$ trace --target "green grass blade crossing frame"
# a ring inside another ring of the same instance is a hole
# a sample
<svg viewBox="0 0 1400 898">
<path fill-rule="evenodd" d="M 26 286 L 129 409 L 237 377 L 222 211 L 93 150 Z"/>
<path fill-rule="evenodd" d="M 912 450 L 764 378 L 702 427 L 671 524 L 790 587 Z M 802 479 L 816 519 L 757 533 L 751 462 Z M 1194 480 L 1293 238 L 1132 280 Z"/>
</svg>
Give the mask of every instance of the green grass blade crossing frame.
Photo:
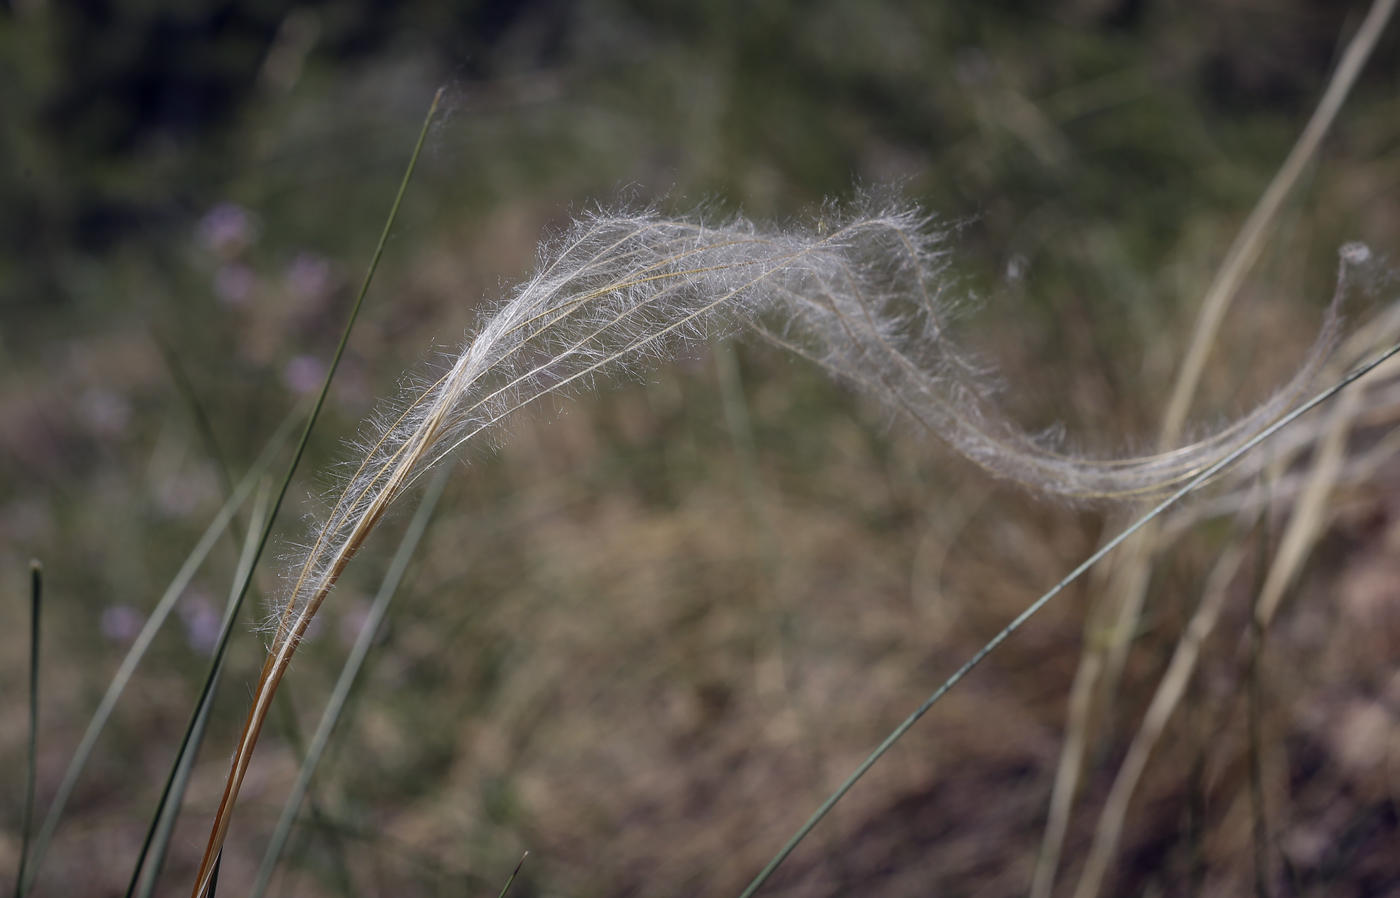
<svg viewBox="0 0 1400 898">
<path fill-rule="evenodd" d="M 435 95 L 424 122 L 372 258 L 312 409 L 285 476 L 280 485 L 258 542 L 248 574 L 238 586 L 235 614 L 226 620 L 215 651 L 215 660 L 205 681 L 199 704 L 210 700 L 217 667 L 226 652 L 232 629 L 231 624 L 248 591 L 253 570 L 265 549 L 277 516 L 329 391 L 330 385 L 343 355 L 355 323 L 379 264 L 443 94 L 441 87 Z M 195 889 L 196 894 L 206 892 L 213 861 L 217 859 L 206 856 L 201 865 L 205 869 Z M 197 705 L 187 730 L 186 741 L 194 727 L 200 711 Z M 218 850 L 211 839 L 211 848 L 217 856 Z M 172 768 L 171 779 L 176 774 Z"/>
<path fill-rule="evenodd" d="M 1003 642 L 1056 596 L 1122 543 L 1177 502 L 1209 481 L 1265 441 L 1308 412 L 1325 402 L 1393 356 L 1400 354 L 1400 343 L 1358 368 L 1263 430 L 1229 454 L 1204 470 L 1162 501 L 1107 543 L 1029 606 L 977 652 L 954 673 L 917 709 L 902 722 L 823 803 L 745 889 L 739 898 L 751 898 L 766 882 L 797 846 L 864 775 L 924 714 Z"/>
</svg>

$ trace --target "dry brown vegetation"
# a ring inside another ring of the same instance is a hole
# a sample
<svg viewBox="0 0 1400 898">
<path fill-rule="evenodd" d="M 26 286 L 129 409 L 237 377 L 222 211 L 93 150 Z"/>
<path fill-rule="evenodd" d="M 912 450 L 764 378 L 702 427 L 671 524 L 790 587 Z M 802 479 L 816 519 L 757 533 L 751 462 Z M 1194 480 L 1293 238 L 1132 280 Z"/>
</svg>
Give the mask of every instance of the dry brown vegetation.
<svg viewBox="0 0 1400 898">
<path fill-rule="evenodd" d="M 759 340 L 699 344 L 674 363 L 515 422 L 498 453 L 476 452 L 450 483 L 315 782 L 274 894 L 496 894 L 524 850 L 530 854 L 512 895 L 735 895 L 829 791 L 980 644 L 1129 519 L 1122 505 L 1064 506 L 991 479 L 805 363 Z M 682 213 L 701 200 L 766 222 L 809 214 L 824 196 L 888 178 L 955 225 L 953 273 L 985 306 L 963 323 L 963 337 L 997 365 L 1007 412 L 1032 430 L 1063 422 L 1072 444 L 1108 452 L 1153 445 L 1199 303 L 1237 231 L 1300 131 L 1363 12 L 1281 1 L 1248 8 L 1202 2 L 1120 23 L 1096 3 L 1064 4 L 1051 13 L 833 3 L 738 21 L 640 4 L 573 8 L 565 49 L 532 54 L 552 18 L 519 19 L 486 73 L 456 84 L 451 115 L 437 129 L 277 533 L 293 543 L 339 445 L 428 345 L 454 347 L 487 297 L 528 273 L 540 235 L 621 183 Z M 129 641 L 223 499 L 222 455 L 236 480 L 327 360 L 423 108 L 445 73 L 408 46 L 350 66 L 310 55 L 301 81 L 245 110 L 233 171 L 208 190 L 200 214 L 229 199 L 259 220 L 215 234 L 194 222 L 155 241 L 63 256 L 55 300 L 20 292 L 4 313 L 0 574 L 12 611 L 0 633 L 0 882 L 16 868 L 25 735 L 23 594 L 29 557 L 44 560 L 48 579 L 38 782 L 43 810 Z M 1096 695 L 1055 893 L 1072 894 L 1120 767 L 1193 616 L 1218 600 L 1219 616 L 1133 793 L 1103 895 L 1382 895 L 1400 891 L 1400 571 L 1400 478 L 1390 454 L 1398 404 L 1392 381 L 1384 379 L 1311 416 L 1160 526 L 1120 682 Z M 1030 888 L 1081 658 L 1107 643 L 1122 568 L 1106 565 L 1050 605 L 914 728 L 789 859 L 763 895 L 1024 895 Z M 1376 256 L 1347 309 L 1348 358 L 1365 357 L 1397 292 L 1385 261 L 1400 244 L 1396 37 L 1386 35 L 1227 315 L 1191 418 L 1209 423 L 1244 411 L 1292 374 L 1316 332 L 1342 243 L 1362 239 Z M 120 894 L 190 708 L 244 533 L 219 541 L 127 691 L 59 828 L 34 894 Z M 330 687 L 410 514 L 388 520 L 349 569 L 295 662 L 249 774 L 222 867 L 221 894 L 246 891 Z M 241 624 L 163 878 L 163 893 L 186 892 L 265 646 Z M 1250 623 L 1292 525 L 1302 529 L 1296 571 L 1258 640 Z M 1300 498 L 1341 421 L 1339 481 L 1311 505 Z M 152 334 L 169 341 L 211 426 L 218 457 Z M 262 595 L 281 589 L 275 550 L 256 576 Z M 6 20 L 10 42 L 39 19 Z"/>
</svg>

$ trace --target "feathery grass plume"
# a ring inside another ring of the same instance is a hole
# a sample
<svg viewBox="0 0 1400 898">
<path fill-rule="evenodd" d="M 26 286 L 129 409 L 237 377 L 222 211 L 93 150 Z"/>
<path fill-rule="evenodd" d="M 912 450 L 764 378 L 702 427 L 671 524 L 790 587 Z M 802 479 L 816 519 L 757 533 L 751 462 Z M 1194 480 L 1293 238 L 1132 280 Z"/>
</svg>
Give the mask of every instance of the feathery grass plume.
<svg viewBox="0 0 1400 898">
<path fill-rule="evenodd" d="M 947 332 L 948 314 L 957 307 L 945 297 L 949 287 L 940 235 L 927 232 L 926 221 L 913 211 L 896 209 L 858 212 L 839 225 L 832 238 L 842 247 L 839 253 L 823 254 L 821 266 L 813 265 L 775 285 L 782 303 L 776 318 L 759 326 L 769 338 L 810 359 L 886 404 L 896 416 L 910 419 L 995 476 L 1052 494 L 1075 499 L 1116 499 L 1160 495 L 1190 479 L 1285 413 L 1319 372 L 1339 334 L 1338 308 L 1349 286 L 1351 268 L 1365 260 L 1352 246 L 1343 250 L 1335 295 L 1326 311 L 1318 336 L 1296 375 L 1261 406 L 1205 439 L 1160 454 L 1103 461 L 1059 451 L 1050 436 L 1033 437 L 1000 413 L 992 401 L 992 381 L 961 353 Z"/>
<path fill-rule="evenodd" d="M 1064 454 L 1023 432 L 995 409 L 987 378 L 954 346 L 946 326 L 954 311 L 942 234 L 929 229 L 929 219 L 910 207 L 875 208 L 869 201 L 837 224 L 815 231 L 761 232 L 743 218 L 718 226 L 646 213 L 591 213 L 542 247 L 537 272 L 493 311 L 443 375 L 419 388 L 401 413 L 384 415 L 360 449 L 363 458 L 314 536 L 284 606 L 270 623 L 275 648 L 295 639 L 347 563 L 396 497 L 428 467 L 475 438 L 500 440 L 502 421 L 535 400 L 589 386 L 599 373 L 632 372 L 742 321 L 889 404 L 998 477 L 1069 498 L 1108 498 L 1160 493 L 1190 478 L 1282 414 L 1315 375 L 1337 335 L 1337 307 L 1346 289 L 1347 257 L 1319 336 L 1297 375 L 1269 401 L 1211 437 L 1160 455 L 1102 461 Z"/>
<path fill-rule="evenodd" d="M 931 230 L 929 218 L 911 207 L 864 200 L 844 217 L 829 209 L 816 229 L 763 232 L 741 217 L 716 226 L 648 211 L 589 213 L 541 247 L 536 273 L 492 310 L 442 376 L 417 386 L 398 412 L 381 415 L 357 453 L 362 457 L 308 546 L 284 602 L 269 621 L 270 653 L 215 829 L 220 837 L 269 703 L 317 608 L 389 507 L 426 469 L 475 439 L 501 440 L 503 422 L 531 402 L 588 387 L 599 374 L 635 372 L 684 348 L 746 324 L 889 403 L 991 473 L 1050 493 L 1079 497 L 1125 496 L 1164 491 L 1209 467 L 1281 414 L 1320 364 L 1336 332 L 1335 301 L 1309 359 L 1292 383 L 1261 408 L 1210 439 L 1157 457 L 1101 462 L 1060 454 L 1017 429 L 990 403 L 988 381 L 951 342 L 946 323 L 955 311 L 942 233 Z"/>
<path fill-rule="evenodd" d="M 844 220 L 816 231 L 761 232 L 743 218 L 717 226 L 645 212 L 588 214 L 541 248 L 537 272 L 492 312 L 443 375 L 419 387 L 401 413 L 384 415 L 360 449 L 363 458 L 316 532 L 284 605 L 271 623 L 275 647 L 294 639 L 392 501 L 428 467 L 474 439 L 500 440 L 502 422 L 533 401 L 589 386 L 599 374 L 634 372 L 741 322 L 879 398 L 996 476 L 1053 494 L 1078 498 L 1112 498 L 1161 493 L 1197 474 L 1285 412 L 1321 367 L 1338 333 L 1337 308 L 1345 292 L 1350 255 L 1344 252 L 1337 290 L 1315 344 L 1295 377 L 1259 408 L 1208 438 L 1159 455 L 1103 461 L 1063 454 L 1017 428 L 991 403 L 988 380 L 953 344 L 946 325 L 954 311 L 942 233 L 930 230 L 928 218 L 910 207 L 874 208 L 869 202 Z"/>
<path fill-rule="evenodd" d="M 846 230 L 815 239 L 805 235 L 763 235 L 742 219 L 717 228 L 649 213 L 596 213 L 585 216 L 542 248 L 537 272 L 491 313 L 443 375 L 415 390 L 399 413 L 383 415 L 360 449 L 364 456 L 323 521 L 319 523 L 283 604 L 270 619 L 271 646 L 236 753 L 193 894 L 204 894 L 244 775 L 272 698 L 314 614 L 346 566 L 396 498 L 431 465 L 477 437 L 499 440 L 501 423 L 531 402 L 586 387 L 601 373 L 633 371 L 688 344 L 702 342 L 762 313 L 780 293 L 798 291 L 813 270 L 832 278 L 859 261 L 848 254 Z"/>
<path fill-rule="evenodd" d="M 284 607 L 273 622 L 274 647 L 293 637 L 392 502 L 424 470 L 474 439 L 500 441 L 502 422 L 531 402 L 589 387 L 599 374 L 630 373 L 733 328 L 736 320 L 760 316 L 781 286 L 795 290 L 808 268 L 846 264 L 839 236 L 817 242 L 798 237 L 762 235 L 744 220 L 717 227 L 645 213 L 617 214 L 600 212 L 585 216 L 542 248 L 537 272 L 492 311 L 443 375 L 419 387 L 402 412 L 381 416 L 372 438 L 358 447 L 364 457 L 315 534 Z"/>
</svg>

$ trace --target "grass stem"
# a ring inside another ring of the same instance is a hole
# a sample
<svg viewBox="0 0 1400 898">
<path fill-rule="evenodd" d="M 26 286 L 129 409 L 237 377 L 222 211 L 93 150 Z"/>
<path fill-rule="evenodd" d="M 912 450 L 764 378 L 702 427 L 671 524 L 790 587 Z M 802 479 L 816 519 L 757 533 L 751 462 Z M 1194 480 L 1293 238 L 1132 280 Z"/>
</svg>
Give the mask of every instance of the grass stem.
<svg viewBox="0 0 1400 898">
<path fill-rule="evenodd" d="M 37 559 L 31 561 L 30 568 L 31 573 L 29 703 L 29 725 L 24 807 L 22 812 L 20 853 L 15 890 L 17 898 L 26 894 L 26 862 L 28 858 L 32 827 L 37 775 L 37 739 L 39 704 L 39 680 L 42 591 L 43 584 L 42 565 Z"/>
<path fill-rule="evenodd" d="M 250 893 L 251 898 L 263 898 L 284 849 L 302 802 L 355 682 L 413 555 L 422 539 L 452 471 L 451 465 L 440 467 L 429 484 L 392 560 L 339 677 L 307 750 L 296 780 L 287 798 Z"/>
<path fill-rule="evenodd" d="M 1213 631 L 1225 602 L 1229 586 L 1246 555 L 1237 541 L 1220 556 L 1207 580 L 1202 599 L 1187 626 L 1159 683 L 1150 705 L 1121 765 L 1104 805 L 1090 850 L 1075 893 L 1076 898 L 1097 898 L 1103 879 L 1116 852 L 1129 804 L 1154 749 L 1193 677 L 1203 644 Z"/>
<path fill-rule="evenodd" d="M 1208 356 L 1233 297 L 1260 254 L 1278 212 L 1318 150 L 1393 11 L 1396 0 L 1376 0 L 1347 47 L 1307 125 L 1240 230 L 1203 299 L 1183 363 L 1164 414 L 1159 440 L 1163 450 L 1177 441 L 1197 391 Z M 1117 619 L 1108 645 L 1088 645 L 1074 687 L 1083 700 L 1072 707 L 1046 828 L 1033 879 L 1030 898 L 1049 898 L 1089 737 L 1087 732 L 1094 707 L 1108 705 L 1116 691 L 1146 598 L 1155 533 L 1148 527 L 1118 559 L 1104 601 L 1116 605 Z"/>
<path fill-rule="evenodd" d="M 183 750 L 176 762 L 158 813 L 154 819 L 127 893 L 135 898 L 148 898 L 152 895 L 164 861 L 212 707 L 214 690 L 206 692 L 197 712 L 189 738 L 182 741 Z M 262 530 L 266 516 L 270 483 L 264 478 L 255 501 L 229 598 L 226 604 L 224 626 L 230 626 L 238 606 L 238 586 L 250 575 L 253 568 L 257 534 Z M 222 674 L 224 658 L 220 658 L 214 673 L 213 681 L 216 686 Z M 153 851 L 149 866 L 142 878 L 143 861 L 147 850 Z"/>
<path fill-rule="evenodd" d="M 258 480 L 284 445 L 297 418 L 294 413 L 284 420 L 248 473 L 236 486 L 188 556 L 152 611 L 109 684 L 107 690 L 94 713 L 56 792 L 34 845 L 34 851 L 27 868 L 27 877 L 19 894 L 25 895 L 32 886 L 52 837 L 81 774 L 91 756 L 100 735 L 153 640 L 188 585 L 230 523 L 238 507 L 247 500 Z"/>
<path fill-rule="evenodd" d="M 378 266 L 442 97 L 443 89 L 439 89 L 431 104 L 379 240 L 302 435 L 264 527 L 254 558 L 254 565 L 265 548 L 277 515 L 309 440 L 310 434 L 317 420 Z M 202 898 L 208 894 L 235 800 L 268 708 L 267 702 L 255 700 L 242 735 L 192 892 L 194 898 Z M 216 656 L 221 659 L 227 648 L 230 630 L 227 626 L 220 636 Z M 265 665 L 257 695 L 266 690 L 271 669 Z M 237 602 L 241 604 L 251 581 L 251 570 L 242 583 Z M 205 693 L 211 689 L 210 678 L 206 678 Z M 270 691 L 276 691 L 274 681 Z"/>
<path fill-rule="evenodd" d="M 1116 548 L 1177 502 L 1209 481 L 1265 441 L 1305 414 L 1335 396 L 1348 386 L 1400 352 L 1400 344 L 1396 344 L 1375 358 L 1353 370 L 1331 386 L 1260 431 L 1233 451 L 1202 471 L 1105 544 L 1022 612 L 979 650 L 953 674 L 917 709 L 905 719 L 825 801 L 777 853 L 741 894 L 739 898 L 749 898 L 756 893 L 797 846 L 863 776 L 923 715 L 1009 637 L 1056 596 Z"/>
<path fill-rule="evenodd" d="M 514 881 L 518 875 L 529 852 L 525 851 L 498 896 L 498 898 L 504 898 Z"/>
<path fill-rule="evenodd" d="M 1396 0 L 1374 0 L 1366 17 L 1347 47 L 1317 107 L 1299 139 L 1261 197 L 1227 253 L 1225 261 L 1208 290 L 1198 317 L 1188 352 L 1164 417 L 1163 433 L 1165 442 L 1173 442 L 1184 423 L 1204 370 L 1206 358 L 1231 299 L 1261 252 L 1276 214 L 1316 152 L 1370 55 L 1395 8 Z"/>
</svg>

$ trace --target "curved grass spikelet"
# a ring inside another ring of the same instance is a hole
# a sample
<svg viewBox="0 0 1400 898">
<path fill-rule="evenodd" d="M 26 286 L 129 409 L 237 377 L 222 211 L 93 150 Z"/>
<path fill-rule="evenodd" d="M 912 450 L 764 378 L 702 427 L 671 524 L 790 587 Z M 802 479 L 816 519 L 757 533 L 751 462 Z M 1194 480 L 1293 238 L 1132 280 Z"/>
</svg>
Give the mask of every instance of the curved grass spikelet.
<svg viewBox="0 0 1400 898">
<path fill-rule="evenodd" d="M 742 219 L 717 228 L 647 213 L 620 215 L 599 213 L 584 217 L 542 249 L 536 273 L 493 310 L 443 374 L 417 390 L 400 413 L 384 418 L 324 523 L 320 523 L 274 628 L 274 645 L 287 640 L 309 607 L 318 602 L 394 499 L 427 468 L 474 440 L 499 440 L 503 421 L 537 400 L 586 388 L 601 374 L 629 373 L 673 356 L 678 349 L 732 329 L 737 321 L 756 318 L 772 305 L 779 284 L 789 285 L 824 255 L 841 252 L 840 243 L 761 234 Z"/>
<path fill-rule="evenodd" d="M 761 230 L 742 218 L 716 225 L 649 212 L 597 212 L 584 216 L 541 248 L 535 273 L 484 316 L 478 329 L 441 374 L 411 390 L 396 412 L 381 416 L 357 454 L 361 458 L 313 535 L 285 598 L 269 622 L 271 648 L 237 754 L 208 856 L 213 858 L 274 692 L 316 611 L 348 563 L 393 503 L 428 468 L 473 441 L 501 439 L 504 421 L 533 402 L 586 388 L 601 374 L 634 373 L 690 344 L 745 327 L 810 359 L 919 424 L 990 473 L 1048 493 L 1077 498 L 1123 497 L 1167 492 L 1229 455 L 1283 413 L 1322 363 L 1337 331 L 1335 299 L 1316 343 L 1297 376 L 1270 401 L 1209 439 L 1158 456 L 1100 461 L 1061 453 L 1014 426 L 990 401 L 989 381 L 951 341 L 947 323 L 957 309 L 941 235 L 916 208 L 865 201 L 843 216 L 830 209 L 817 229 Z"/>
<path fill-rule="evenodd" d="M 946 324 L 957 308 L 946 275 L 946 251 L 925 217 L 910 208 L 867 208 L 818 231 L 761 232 L 743 218 L 716 226 L 650 213 L 593 213 L 542 247 L 536 273 L 495 308 L 442 375 L 418 388 L 397 415 L 384 416 L 326 519 L 318 525 L 285 604 L 272 624 L 275 647 L 298 635 L 316 606 L 396 497 L 427 468 L 475 439 L 499 440 L 505 419 L 539 399 L 588 387 L 599 374 L 629 373 L 674 355 L 677 349 L 743 324 L 810 359 L 906 416 L 994 475 L 1041 491 L 1073 498 L 1119 498 L 1160 493 L 1194 476 L 1284 412 L 1320 367 L 1337 333 L 1336 307 L 1344 289 L 1345 272 L 1315 345 L 1294 379 L 1255 411 L 1206 439 L 1162 454 L 1104 461 L 1062 453 L 1018 428 L 991 402 L 988 380 L 953 343 Z"/>
</svg>

